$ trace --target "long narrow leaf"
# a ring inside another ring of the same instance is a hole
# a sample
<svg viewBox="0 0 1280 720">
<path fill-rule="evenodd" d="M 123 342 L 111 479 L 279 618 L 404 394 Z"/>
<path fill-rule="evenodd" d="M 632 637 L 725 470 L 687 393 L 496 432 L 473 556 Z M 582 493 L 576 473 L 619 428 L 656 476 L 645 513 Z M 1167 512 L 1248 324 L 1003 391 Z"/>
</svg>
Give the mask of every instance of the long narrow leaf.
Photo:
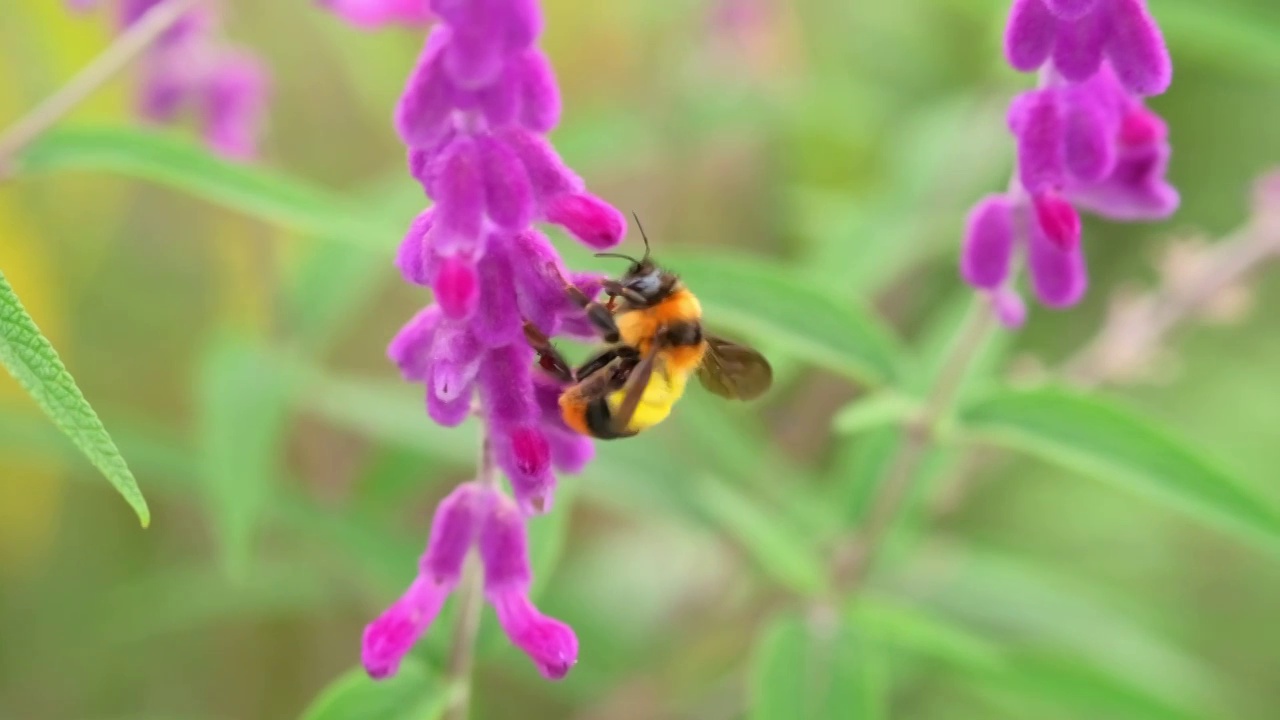
<svg viewBox="0 0 1280 720">
<path fill-rule="evenodd" d="M 1026 452 L 1044 460 L 1168 500 L 1199 517 L 1262 542 L 1273 549 L 1280 548 L 1280 513 L 1269 501 L 1189 446 L 1135 413 L 1098 397 L 1050 388 L 1034 390 L 1005 390 L 991 395 L 963 409 L 960 420 L 963 427 L 980 438 L 997 445 Z"/>
<path fill-rule="evenodd" d="M 134 509 L 144 527 L 150 523 L 150 513 L 132 472 L 94 410 L 85 398 L 50 342 L 43 335 L 2 273 L 0 271 L 0 362 L 59 428 L 89 459 Z"/>
</svg>

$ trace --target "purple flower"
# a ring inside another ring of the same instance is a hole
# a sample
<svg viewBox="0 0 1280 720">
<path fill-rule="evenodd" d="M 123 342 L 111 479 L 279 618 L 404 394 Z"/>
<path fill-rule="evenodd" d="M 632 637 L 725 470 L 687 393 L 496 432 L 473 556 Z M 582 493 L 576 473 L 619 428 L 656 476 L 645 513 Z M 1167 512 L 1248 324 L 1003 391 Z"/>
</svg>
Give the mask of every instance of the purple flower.
<svg viewBox="0 0 1280 720">
<path fill-rule="evenodd" d="M 550 64 L 534 44 L 543 23 L 535 0 L 438 0 L 429 7 L 440 21 L 427 37 L 394 114 L 395 128 L 407 147 L 409 172 L 435 202 L 412 221 L 398 249 L 396 265 L 407 282 L 432 289 L 435 302 L 405 325 L 388 346 L 388 355 L 407 380 L 424 384 L 428 416 L 441 425 L 454 426 L 477 414 L 485 424 L 485 460 L 508 476 L 513 498 L 489 488 L 477 546 L 485 568 L 485 592 L 511 642 L 529 654 L 546 678 L 562 678 L 577 659 L 577 640 L 569 626 L 541 614 L 529 600 L 530 577 L 524 518 L 552 509 L 557 471 L 579 472 L 593 456 L 592 442 L 563 424 L 559 407 L 560 388 L 535 370 L 535 354 L 526 337 L 526 324 L 549 336 L 596 337 L 581 307 L 567 296 L 569 283 L 591 298 L 601 291 L 599 277 L 569 273 L 551 242 L 533 226 L 536 221 L 557 224 L 589 247 L 604 249 L 620 243 L 626 227 L 622 213 L 586 190 L 583 180 L 565 165 L 545 136 L 560 119 L 560 96 Z M 384 676 L 425 629 L 438 606 L 441 585 L 419 579 L 366 633 L 365 656 L 370 675 Z M 347 20 L 365 27 L 402 19 L 426 8 L 401 2 L 332 2 L 325 4 Z"/>
<path fill-rule="evenodd" d="M 1025 319 L 1026 309 L 1013 287 L 1016 266 L 1025 263 L 1034 295 L 1047 307 L 1066 308 L 1080 301 L 1087 287 L 1087 272 L 1081 242 L 1081 222 L 1077 207 L 1117 221 L 1166 219 L 1179 205 L 1178 193 L 1165 179 L 1171 150 L 1164 121 L 1142 103 L 1142 96 L 1161 93 L 1170 85 L 1171 63 L 1161 33 L 1141 0 L 1013 0 L 1006 36 L 1006 53 L 1011 65 L 1024 72 L 1041 68 L 1041 86 L 1013 98 L 1007 120 L 1016 141 L 1017 165 L 1009 193 L 985 197 L 971 210 L 960 258 L 961 277 L 986 295 L 998 319 L 1008 327 L 1018 327 Z"/>
<path fill-rule="evenodd" d="M 459 581 L 467 555 L 476 549 L 483 565 L 485 596 L 494 606 L 500 623 L 512 642 L 531 657 L 543 675 L 553 680 L 564 677 L 577 659 L 577 638 L 566 624 L 541 614 L 528 596 L 532 577 L 524 517 L 509 498 L 490 486 L 473 482 L 460 485 L 437 507 L 427 548 L 421 559 L 418 574 L 405 593 L 365 628 L 362 646 L 362 660 L 368 674 L 376 680 L 394 675 L 404 657 L 424 634 Z"/>
<path fill-rule="evenodd" d="M 228 158 L 250 159 L 256 156 L 270 89 L 268 73 L 257 57 L 226 42 L 221 33 L 219 19 L 212 5 L 202 4 L 185 13 L 150 47 L 142 59 L 142 77 L 135 100 L 138 114 L 146 120 L 165 124 L 175 122 L 186 108 L 193 110 L 202 128 L 205 141 L 215 151 Z M 122 29 L 130 27 L 158 4 L 160 0 L 118 0 L 116 7 L 117 22 Z M 68 6 L 75 10 L 86 10 L 97 4 L 88 0 L 68 0 Z"/>
<path fill-rule="evenodd" d="M 1145 96 L 1161 94 L 1169 87 L 1172 73 L 1171 60 L 1159 28 L 1146 9 L 1144 0 L 1014 0 L 1005 36 L 1006 56 L 1012 66 L 1023 72 L 1034 71 L 1050 60 L 1054 69 L 1070 82 L 1083 82 L 1096 74 L 1105 56 L 1111 63 L 1120 81 L 1129 92 Z"/>
<path fill-rule="evenodd" d="M 363 29 L 376 29 L 389 24 L 424 25 L 432 19 L 429 0 L 317 0 L 318 5 L 327 9 L 347 22 Z"/>
</svg>

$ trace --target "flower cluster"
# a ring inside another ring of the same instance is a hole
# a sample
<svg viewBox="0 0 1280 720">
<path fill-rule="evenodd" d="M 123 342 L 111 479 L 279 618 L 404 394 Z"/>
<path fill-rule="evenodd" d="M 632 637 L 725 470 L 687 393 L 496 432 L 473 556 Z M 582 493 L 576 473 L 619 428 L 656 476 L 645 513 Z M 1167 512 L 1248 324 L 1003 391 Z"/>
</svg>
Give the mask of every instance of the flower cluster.
<svg viewBox="0 0 1280 720">
<path fill-rule="evenodd" d="M 184 109 L 190 109 L 197 115 L 207 144 L 217 152 L 230 158 L 247 159 L 255 157 L 269 93 L 269 80 L 264 66 L 254 55 L 225 41 L 221 33 L 217 8 L 206 2 L 187 12 L 154 43 L 143 58 L 142 80 L 137 93 L 137 109 L 142 118 L 159 123 L 172 123 Z M 117 7 L 118 24 L 123 29 L 135 24 L 162 0 L 119 0 Z M 98 3 L 93 0 L 65 0 L 73 10 L 88 10 Z"/>
<path fill-rule="evenodd" d="M 1006 32 L 1006 56 L 1013 67 L 1023 71 L 1041 70 L 1041 86 L 1014 98 L 1008 112 L 1008 125 L 1016 138 L 1017 171 L 1009 192 L 982 198 L 970 213 L 961 260 L 961 273 L 967 282 L 990 295 L 998 318 L 1009 327 L 1020 325 L 1026 311 L 1012 284 L 1014 263 L 1025 257 L 1034 294 L 1046 307 L 1070 307 L 1082 298 L 1088 284 L 1077 207 L 1121 222 L 1167 218 L 1178 206 L 1179 196 L 1165 179 L 1170 152 L 1165 122 L 1143 104 L 1143 97 L 1165 92 L 1171 80 L 1171 63 L 1162 36 L 1142 0 L 1014 0 Z"/>
<path fill-rule="evenodd" d="M 424 384 L 428 415 L 440 425 L 455 426 L 475 412 L 485 422 L 486 459 L 507 474 L 515 500 L 508 500 L 494 488 L 458 490 L 436 515 L 431 547 L 470 547 L 461 537 L 476 537 L 485 566 L 487 591 L 511 640 L 531 655 L 549 677 L 561 677 L 576 657 L 576 642 L 569 627 L 539 615 L 527 597 L 529 571 L 524 552 L 524 518 L 551 509 L 556 471 L 577 472 L 592 458 L 593 446 L 562 423 L 557 400 L 560 389 L 535 370 L 535 354 L 525 337 L 526 322 L 545 335 L 595 336 L 582 308 L 565 293 L 570 282 L 590 298 L 600 291 L 600 277 L 569 273 L 549 240 L 533 226 L 536 221 L 557 224 L 591 248 L 604 249 L 619 243 L 626 230 L 622 214 L 586 190 L 583 181 L 564 165 L 544 135 L 559 121 L 560 99 L 550 63 L 534 45 L 543 23 L 536 0 L 421 0 L 332 0 L 323 4 L 346 20 L 367 28 L 391 22 L 420 23 L 429 13 L 440 22 L 431 30 L 395 112 L 395 126 L 407 149 L 409 171 L 435 203 L 412 221 L 395 261 L 406 281 L 432 289 L 435 303 L 418 313 L 391 341 L 388 354 L 407 380 Z M 371 625 L 365 640 L 366 667 L 373 676 L 386 675 L 424 628 L 456 578 L 455 572 L 418 578 L 408 594 Z M 481 505 L 472 534 L 449 531 L 459 503 Z M 443 550 L 428 550 L 425 568 Z"/>
</svg>

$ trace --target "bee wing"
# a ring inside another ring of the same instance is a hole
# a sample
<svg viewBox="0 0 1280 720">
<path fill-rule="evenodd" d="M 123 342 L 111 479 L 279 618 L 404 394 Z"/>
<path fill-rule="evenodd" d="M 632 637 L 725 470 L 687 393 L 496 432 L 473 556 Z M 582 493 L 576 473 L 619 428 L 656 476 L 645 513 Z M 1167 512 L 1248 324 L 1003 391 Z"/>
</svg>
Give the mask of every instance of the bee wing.
<svg viewBox="0 0 1280 720">
<path fill-rule="evenodd" d="M 707 351 L 697 373 L 701 384 L 716 395 L 730 399 L 751 400 L 764 393 L 772 384 L 772 369 L 766 358 L 754 349 L 716 336 L 706 335 Z"/>
<path fill-rule="evenodd" d="M 612 417 L 612 421 L 615 431 L 621 433 L 625 432 L 640 402 L 652 376 L 657 352 L 657 343 L 653 343 L 649 351 L 640 360 L 627 377 L 624 398 Z"/>
</svg>

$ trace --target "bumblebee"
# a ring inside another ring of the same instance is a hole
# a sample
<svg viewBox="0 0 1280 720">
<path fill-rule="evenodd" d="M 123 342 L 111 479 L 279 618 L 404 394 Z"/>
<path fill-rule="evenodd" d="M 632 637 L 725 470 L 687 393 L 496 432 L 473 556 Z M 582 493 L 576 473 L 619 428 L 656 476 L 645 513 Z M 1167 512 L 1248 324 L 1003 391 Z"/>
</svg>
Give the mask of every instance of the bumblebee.
<svg viewBox="0 0 1280 720">
<path fill-rule="evenodd" d="M 767 360 L 754 349 L 705 332 L 702 325 L 702 309 L 697 298 L 676 275 L 657 266 L 651 259 L 649 242 L 636 218 L 646 248 L 642 259 L 611 253 L 599 253 L 598 257 L 619 257 L 632 263 L 620 278 L 603 282 L 607 303 L 595 302 L 570 283 L 564 282 L 565 293 L 584 310 L 593 325 L 598 329 L 606 345 L 577 368 L 572 369 L 544 335 L 527 322 L 524 334 L 539 355 L 539 366 L 567 385 L 559 400 L 563 420 L 574 431 L 600 439 L 630 437 L 663 421 L 683 394 L 690 376 L 696 375 L 703 387 L 724 398 L 750 400 L 764 393 L 772 384 L 772 370 Z"/>
</svg>

